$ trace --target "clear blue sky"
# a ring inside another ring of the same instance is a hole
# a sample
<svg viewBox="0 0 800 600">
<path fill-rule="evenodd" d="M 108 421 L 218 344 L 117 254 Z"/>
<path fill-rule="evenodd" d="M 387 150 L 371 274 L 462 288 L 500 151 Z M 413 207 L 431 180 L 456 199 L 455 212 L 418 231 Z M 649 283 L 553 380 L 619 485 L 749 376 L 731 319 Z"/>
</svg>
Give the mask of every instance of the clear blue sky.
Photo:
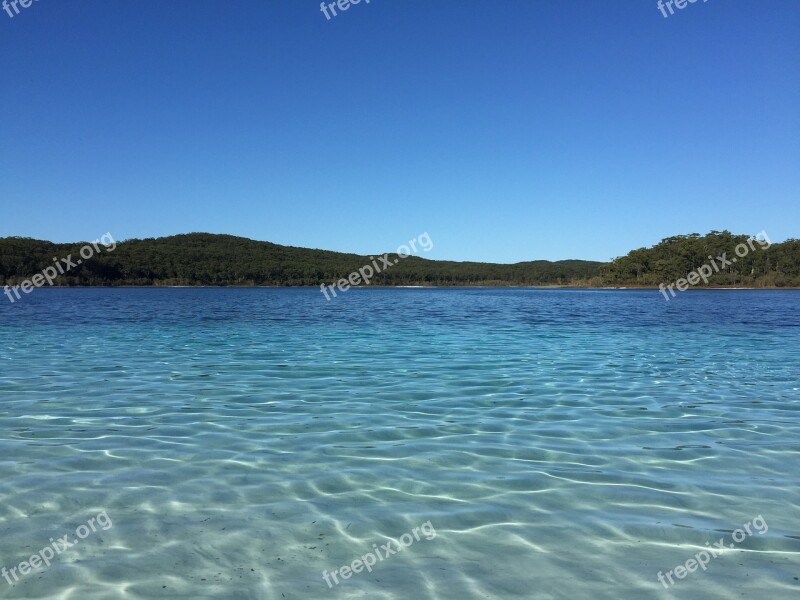
<svg viewBox="0 0 800 600">
<path fill-rule="evenodd" d="M 800 2 L 796 0 L 713 0 L 691 4 L 665 20 L 652 0 L 365 0 L 327 22 L 316 0 L 39 0 L 12 19 L 0 11 L 0 102 L 0 236 L 19 235 L 62 242 L 94 239 L 109 231 L 117 240 L 198 231 L 233 234 L 290 245 L 366 253 L 389 250 L 427 230 L 435 245 L 428 258 L 506 262 L 575 258 L 606 260 L 674 234 L 729 229 L 741 234 L 766 230 L 774 242 L 800 235 Z"/>
</svg>

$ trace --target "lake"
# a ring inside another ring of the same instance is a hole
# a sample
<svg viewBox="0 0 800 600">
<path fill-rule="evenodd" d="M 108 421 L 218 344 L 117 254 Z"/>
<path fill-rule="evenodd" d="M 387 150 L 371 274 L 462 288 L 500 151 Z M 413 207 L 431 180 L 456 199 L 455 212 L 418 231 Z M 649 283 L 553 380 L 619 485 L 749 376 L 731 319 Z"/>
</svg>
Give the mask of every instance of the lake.
<svg viewBox="0 0 800 600">
<path fill-rule="evenodd" d="M 13 305 L 0 301 L 0 567 L 0 598 L 452 599 L 557 598 L 797 598 L 800 581 L 800 291 L 690 291 L 667 303 L 657 291 L 493 289 L 354 289 L 327 303 L 318 289 L 38 289 Z M 25 570 L 33 555 L 51 555 L 50 564 Z"/>
</svg>

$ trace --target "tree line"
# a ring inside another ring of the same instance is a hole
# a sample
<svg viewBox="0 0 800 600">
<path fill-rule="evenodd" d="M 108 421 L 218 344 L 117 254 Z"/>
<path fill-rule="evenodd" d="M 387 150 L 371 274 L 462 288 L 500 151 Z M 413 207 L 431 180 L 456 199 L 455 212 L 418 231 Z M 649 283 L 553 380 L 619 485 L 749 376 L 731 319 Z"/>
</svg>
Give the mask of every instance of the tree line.
<svg viewBox="0 0 800 600">
<path fill-rule="evenodd" d="M 704 265 L 712 267 L 714 271 L 708 281 L 709 286 L 728 286 L 774 288 L 787 287 L 800 287 L 800 240 L 792 239 L 782 243 L 771 244 L 765 236 L 735 235 L 728 231 L 712 231 L 702 236 L 696 233 L 665 238 L 653 247 L 634 250 L 600 269 L 599 278 L 607 284 L 645 286 L 655 286 L 676 281 Z"/>
<path fill-rule="evenodd" d="M 338 281 L 373 261 L 374 257 L 286 246 L 227 235 L 194 233 L 161 238 L 134 239 L 118 243 L 113 252 L 103 251 L 57 278 L 54 285 L 75 286 L 311 286 Z M 413 256 L 401 259 L 395 253 L 388 253 L 392 266 L 373 277 L 371 285 L 561 285 L 595 276 L 602 263 L 590 261 L 534 261 L 510 265 L 470 262 L 435 261 Z M 0 285 L 19 284 L 53 263 L 53 257 L 77 256 L 83 243 L 59 244 L 26 238 L 0 238 Z"/>
<path fill-rule="evenodd" d="M 133 239 L 118 243 L 113 252 L 103 251 L 57 278 L 53 284 L 64 286 L 315 286 L 336 281 L 372 262 L 374 257 L 286 246 L 227 235 L 192 233 L 161 238 Z M 608 263 L 577 260 L 523 262 L 512 264 L 436 261 L 413 256 L 401 259 L 391 252 L 388 259 L 399 262 L 372 278 L 372 285 L 498 286 L 652 287 L 678 280 L 724 252 L 730 258 L 739 244 L 746 243 L 750 236 L 713 231 L 706 235 L 692 234 L 667 238 L 652 247 L 637 249 Z M 767 246 L 759 245 L 710 277 L 709 286 L 800 287 L 800 239 Z M 51 265 L 55 257 L 77 256 L 84 243 L 60 244 L 20 237 L 0 238 L 0 285 L 17 285 Z"/>
</svg>

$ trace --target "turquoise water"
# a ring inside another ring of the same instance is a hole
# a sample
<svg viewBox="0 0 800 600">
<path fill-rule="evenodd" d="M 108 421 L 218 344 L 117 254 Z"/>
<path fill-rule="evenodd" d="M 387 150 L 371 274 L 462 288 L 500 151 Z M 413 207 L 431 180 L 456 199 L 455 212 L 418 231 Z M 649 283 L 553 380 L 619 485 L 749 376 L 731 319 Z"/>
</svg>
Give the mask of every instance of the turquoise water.
<svg viewBox="0 0 800 600">
<path fill-rule="evenodd" d="M 254 289 L 84 290 L 39 289 L 15 304 L 0 302 L 0 566 L 10 569 L 59 538 L 104 511 L 114 525 L 94 532 L 11 586 L 0 577 L 0 598 L 452 599 L 555 598 L 797 598 L 800 585 L 800 292 L 688 291 L 668 304 L 656 291 L 355 289 L 328 303 L 317 290 Z M 665 591 L 656 574 L 674 568 L 760 515 L 769 529 L 753 533 Z M 428 522 L 435 532 L 329 589 L 321 575 L 339 568 Z"/>
</svg>

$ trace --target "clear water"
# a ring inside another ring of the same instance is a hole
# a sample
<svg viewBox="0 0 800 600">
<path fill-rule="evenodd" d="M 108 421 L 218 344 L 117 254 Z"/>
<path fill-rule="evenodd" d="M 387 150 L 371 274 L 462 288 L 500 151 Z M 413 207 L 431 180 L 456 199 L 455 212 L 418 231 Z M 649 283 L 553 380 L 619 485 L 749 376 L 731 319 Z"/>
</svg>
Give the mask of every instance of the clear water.
<svg viewBox="0 0 800 600">
<path fill-rule="evenodd" d="M 113 522 L 11 585 L 0 578 L 0 598 L 452 599 L 555 598 L 797 598 L 800 583 L 800 292 L 688 292 L 669 303 L 653 291 L 463 290 L 353 290 L 328 303 L 317 290 L 72 290 L 40 289 L 13 305 L 0 301 L 0 564 L 9 570 L 43 548 L 104 510 Z M 656 574 L 671 569 L 760 515 L 769 530 L 756 532 L 665 591 Z M 321 576 L 345 565 L 429 521 L 436 532 L 330 589 Z"/>
</svg>

